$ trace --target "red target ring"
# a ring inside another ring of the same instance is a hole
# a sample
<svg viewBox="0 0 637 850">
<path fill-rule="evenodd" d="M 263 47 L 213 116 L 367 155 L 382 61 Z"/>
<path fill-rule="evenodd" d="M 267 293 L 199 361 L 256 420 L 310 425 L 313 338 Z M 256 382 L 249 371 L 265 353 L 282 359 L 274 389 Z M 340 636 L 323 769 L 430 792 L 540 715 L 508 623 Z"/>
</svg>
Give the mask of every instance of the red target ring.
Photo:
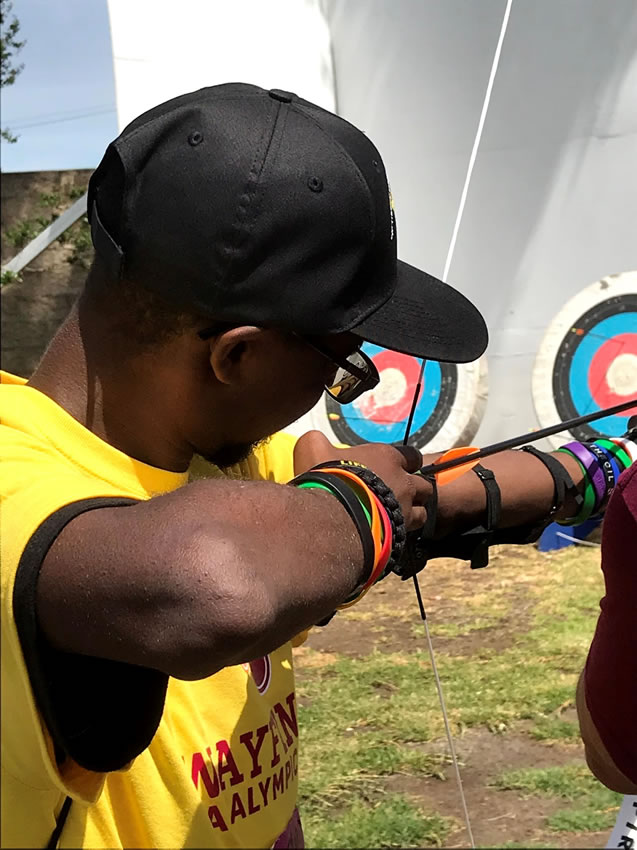
<svg viewBox="0 0 637 850">
<path fill-rule="evenodd" d="M 626 402 L 637 394 L 637 270 L 609 276 L 581 290 L 564 305 L 546 331 L 537 356 L 533 376 L 533 396 L 540 426 L 546 426 Z M 626 431 L 633 409 L 570 429 L 570 435 L 560 434 L 548 439 L 556 448 L 571 439 L 588 440 L 603 436 L 620 436 Z"/>
<path fill-rule="evenodd" d="M 367 419 L 373 422 L 380 423 L 403 420 L 408 416 L 413 400 L 413 388 L 418 380 L 420 368 L 417 360 L 412 357 L 389 350 L 384 350 L 373 357 L 373 361 L 381 377 L 382 394 L 372 393 L 362 397 L 358 405 L 359 412 Z M 419 399 L 422 392 L 421 388 Z"/>
<path fill-rule="evenodd" d="M 625 372 L 637 373 L 637 333 L 629 333 L 619 334 L 612 339 L 606 341 L 597 351 L 591 362 L 588 377 L 588 384 L 591 395 L 600 408 L 610 407 L 626 401 L 626 393 L 618 391 L 621 387 L 622 374 L 622 365 Z M 637 411 L 627 411 L 627 416 Z"/>
</svg>

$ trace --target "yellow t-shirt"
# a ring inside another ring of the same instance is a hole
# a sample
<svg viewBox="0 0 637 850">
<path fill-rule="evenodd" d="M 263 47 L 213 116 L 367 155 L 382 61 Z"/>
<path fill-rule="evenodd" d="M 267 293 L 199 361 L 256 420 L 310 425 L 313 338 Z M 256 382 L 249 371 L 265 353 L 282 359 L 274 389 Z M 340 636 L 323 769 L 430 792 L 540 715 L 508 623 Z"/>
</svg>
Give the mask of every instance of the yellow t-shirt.
<svg viewBox="0 0 637 850">
<path fill-rule="evenodd" d="M 231 666 L 202 681 L 167 679 L 155 671 L 42 650 L 34 604 L 35 576 L 47 549 L 67 519 L 84 509 L 141 500 L 176 489 L 188 482 L 188 474 L 167 472 L 133 460 L 89 432 L 48 397 L 4 372 L 0 389 L 2 653 L 2 846 L 46 847 L 67 794 L 73 801 L 58 845 L 62 847 L 116 848 L 147 847 L 286 847 L 297 825 L 297 719 L 290 643 L 249 665 Z M 61 723 L 76 742 L 86 739 L 104 762 L 114 752 L 130 752 L 120 743 L 149 736 L 143 747 L 115 769 L 87 769 L 55 748 L 55 709 L 67 705 Z M 278 434 L 245 463 L 233 469 L 232 477 L 284 481 L 291 479 L 293 437 Z M 222 474 L 198 461 L 193 475 Z M 51 664 L 60 662 L 66 676 L 51 675 Z M 90 569 L 90 564 L 78 564 L 77 569 Z"/>
</svg>

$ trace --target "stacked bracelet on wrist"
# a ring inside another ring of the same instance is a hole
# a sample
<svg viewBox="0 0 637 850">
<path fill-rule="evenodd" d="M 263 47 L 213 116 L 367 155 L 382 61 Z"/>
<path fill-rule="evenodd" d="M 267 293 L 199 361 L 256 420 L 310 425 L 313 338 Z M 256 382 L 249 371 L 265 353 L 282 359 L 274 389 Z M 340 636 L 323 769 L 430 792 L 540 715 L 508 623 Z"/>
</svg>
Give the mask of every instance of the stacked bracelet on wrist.
<svg viewBox="0 0 637 850">
<path fill-rule="evenodd" d="M 559 521 L 563 525 L 578 525 L 601 514 L 605 508 L 621 473 L 633 463 L 637 456 L 637 446 L 628 438 L 600 438 L 593 441 L 581 442 L 569 442 L 557 451 L 569 454 L 577 460 L 584 473 L 584 486 L 583 499 L 578 512 L 574 517 Z"/>
<path fill-rule="evenodd" d="M 336 496 L 345 508 L 355 524 L 362 543 L 364 559 L 364 581 L 343 603 L 340 608 L 348 607 L 361 599 L 372 585 L 388 574 L 402 553 L 406 536 L 403 516 L 394 494 L 375 473 L 362 465 L 348 461 L 332 461 L 319 465 L 293 479 L 289 484 L 305 489 L 324 489 Z"/>
</svg>

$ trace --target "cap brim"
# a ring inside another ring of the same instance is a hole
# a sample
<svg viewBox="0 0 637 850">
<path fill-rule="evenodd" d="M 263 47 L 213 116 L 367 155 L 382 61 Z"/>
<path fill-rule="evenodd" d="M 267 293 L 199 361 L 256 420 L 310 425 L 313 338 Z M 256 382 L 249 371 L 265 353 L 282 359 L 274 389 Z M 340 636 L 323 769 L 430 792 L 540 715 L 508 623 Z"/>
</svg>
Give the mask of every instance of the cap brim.
<svg viewBox="0 0 637 850">
<path fill-rule="evenodd" d="M 444 362 L 462 363 L 474 361 L 482 355 L 488 344 L 488 331 L 483 317 L 474 305 L 463 295 L 452 287 L 426 273 L 399 260 L 396 288 L 393 295 L 384 305 L 351 331 L 365 340 L 402 353 Z"/>
</svg>

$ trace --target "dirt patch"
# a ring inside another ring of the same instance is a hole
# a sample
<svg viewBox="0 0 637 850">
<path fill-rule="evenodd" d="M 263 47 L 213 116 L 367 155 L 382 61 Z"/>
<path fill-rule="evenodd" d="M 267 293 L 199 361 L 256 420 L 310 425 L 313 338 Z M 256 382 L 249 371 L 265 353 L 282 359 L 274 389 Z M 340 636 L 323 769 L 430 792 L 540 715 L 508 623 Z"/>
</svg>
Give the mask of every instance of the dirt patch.
<svg viewBox="0 0 637 850">
<path fill-rule="evenodd" d="M 489 848 L 513 841 L 523 846 L 533 842 L 558 848 L 604 848 L 609 831 L 595 833 L 553 832 L 546 826 L 546 818 L 559 811 L 579 806 L 562 799 L 498 789 L 489 785 L 503 771 L 584 763 L 582 746 L 578 738 L 565 741 L 538 741 L 530 734 L 537 722 L 519 719 L 503 734 L 491 733 L 484 727 L 469 729 L 454 740 L 461 766 L 460 770 L 476 845 Z M 505 546 L 492 549 L 490 569 L 473 571 L 464 563 L 446 559 L 430 563 L 419 577 L 435 651 L 450 656 L 473 656 L 510 647 L 531 627 L 535 607 L 542 594 L 537 589 L 553 558 L 530 547 Z M 304 667 L 331 664 L 338 656 L 365 657 L 375 650 L 390 653 L 407 652 L 427 647 L 412 583 L 390 578 L 372 591 L 358 606 L 338 614 L 326 628 L 313 630 L 298 660 L 297 671 L 302 682 Z M 453 765 L 444 763 L 445 779 L 399 774 L 382 779 L 382 787 L 388 792 L 399 792 L 415 798 L 424 812 L 437 812 L 454 818 L 457 824 L 444 845 L 448 848 L 469 846 Z M 448 751 L 445 739 L 410 745 L 426 754 L 445 756 Z M 555 711 L 554 716 L 578 725 L 572 699 Z M 374 687 L 381 698 L 391 696 L 391 689 L 381 681 Z M 354 735 L 376 728 L 366 724 L 347 730 Z"/>
<path fill-rule="evenodd" d="M 455 656 L 469 656 L 485 650 L 500 650 L 511 646 L 515 639 L 528 630 L 536 600 L 529 590 L 536 578 L 521 571 L 514 579 L 502 576 L 496 569 L 472 571 L 464 563 L 448 559 L 441 559 L 428 565 L 419 578 L 424 603 L 433 637 L 434 649 Z M 306 645 L 317 652 L 340 654 L 349 657 L 367 656 L 374 648 L 390 653 L 412 650 L 416 641 L 425 641 L 413 583 L 391 577 L 376 588 L 358 605 L 346 612 L 339 612 L 326 627 L 312 629 Z M 524 561 L 524 553 L 517 547 L 508 547 L 511 551 L 493 554 L 494 567 L 501 558 Z M 490 616 L 496 621 L 483 627 L 475 625 L 484 616 Z M 443 632 L 456 625 L 459 633 L 450 635 Z M 437 626 L 444 626 L 441 634 L 437 633 Z"/>
<path fill-rule="evenodd" d="M 336 654 L 328 652 L 312 652 L 308 646 L 304 645 L 295 649 L 294 655 L 297 661 L 304 669 L 313 669 L 323 667 L 333 663 L 339 658 Z"/>
<path fill-rule="evenodd" d="M 502 771 L 530 767 L 543 768 L 562 765 L 576 760 L 582 753 L 581 746 L 542 745 L 524 735 L 508 733 L 506 739 L 482 729 L 471 729 L 455 741 L 463 786 L 476 845 L 489 847 L 499 846 L 507 842 L 533 842 L 554 843 L 554 847 L 604 847 L 608 833 L 548 833 L 545 824 L 546 817 L 572 804 L 562 800 L 537 796 L 521 797 L 517 791 L 497 790 L 489 785 Z M 449 836 L 444 846 L 448 848 L 469 846 L 458 788 L 453 768 L 450 764 L 445 769 L 446 780 L 399 775 L 386 779 L 387 791 L 404 793 L 419 800 L 424 811 L 438 811 L 455 818 L 459 826 Z M 423 748 L 430 752 L 443 752 L 447 749 L 445 740 L 431 741 Z"/>
<path fill-rule="evenodd" d="M 306 645 L 317 652 L 333 658 L 335 653 L 348 657 L 362 657 L 370 654 L 375 648 L 388 653 L 413 648 L 414 638 L 411 624 L 384 618 L 379 618 L 370 622 L 345 617 L 341 620 L 335 618 L 327 628 L 315 629 L 311 632 Z"/>
</svg>

